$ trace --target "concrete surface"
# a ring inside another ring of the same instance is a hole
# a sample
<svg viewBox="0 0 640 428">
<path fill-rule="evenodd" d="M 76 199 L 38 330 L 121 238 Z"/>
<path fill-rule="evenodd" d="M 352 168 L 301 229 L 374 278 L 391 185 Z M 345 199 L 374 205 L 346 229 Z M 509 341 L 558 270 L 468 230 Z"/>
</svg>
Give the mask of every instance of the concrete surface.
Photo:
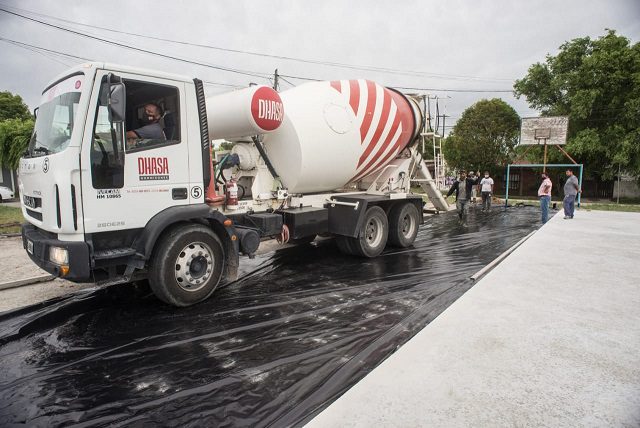
<svg viewBox="0 0 640 428">
<path fill-rule="evenodd" d="M 574 220 L 565 220 L 558 214 L 428 326 L 309 423 L 308 427 L 436 427 L 549 426 L 553 427 L 596 426 L 640 426 L 640 214 L 580 210 Z"/>
</svg>

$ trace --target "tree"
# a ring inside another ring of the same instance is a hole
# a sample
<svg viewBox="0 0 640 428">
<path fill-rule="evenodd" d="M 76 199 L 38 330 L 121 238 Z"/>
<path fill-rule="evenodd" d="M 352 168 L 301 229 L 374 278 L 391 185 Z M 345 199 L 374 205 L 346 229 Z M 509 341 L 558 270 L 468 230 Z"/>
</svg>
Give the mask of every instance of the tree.
<svg viewBox="0 0 640 428">
<path fill-rule="evenodd" d="M 0 121 L 0 165 L 6 166 L 15 169 L 18 167 L 20 158 L 27 147 L 33 131 L 34 123 L 32 119 L 23 120 L 19 119 L 10 119 L 8 120 Z"/>
<path fill-rule="evenodd" d="M 26 120 L 32 117 L 28 107 L 19 95 L 14 95 L 7 91 L 0 91 L 0 122 L 9 119 L 19 119 Z"/>
<path fill-rule="evenodd" d="M 517 97 L 525 96 L 531 107 L 541 110 L 543 115 L 569 115 L 568 140 L 566 149 L 576 160 L 585 164 L 585 171 L 596 178 L 611 179 L 616 175 L 619 167 L 640 180 L 640 42 L 632 45 L 628 39 L 618 35 L 611 29 L 606 34 L 594 41 L 588 37 L 574 39 L 561 45 L 559 53 L 555 56 L 547 55 L 545 63 L 532 64 L 524 78 L 515 82 L 514 89 Z M 562 155 L 553 152 L 550 161 L 562 159 Z"/>
<path fill-rule="evenodd" d="M 449 135 L 443 143 L 443 153 L 448 165 L 452 168 L 469 170 L 479 168 L 494 173 L 508 162 L 518 139 L 520 120 L 515 110 L 505 102 L 498 98 L 489 100 L 481 100 L 465 110 Z"/>
<path fill-rule="evenodd" d="M 20 157 L 27 147 L 33 131 L 34 122 L 28 108 L 20 96 L 11 94 L 10 92 L 4 91 L 0 93 L 0 165 L 9 167 L 15 170 L 18 166 Z"/>
</svg>

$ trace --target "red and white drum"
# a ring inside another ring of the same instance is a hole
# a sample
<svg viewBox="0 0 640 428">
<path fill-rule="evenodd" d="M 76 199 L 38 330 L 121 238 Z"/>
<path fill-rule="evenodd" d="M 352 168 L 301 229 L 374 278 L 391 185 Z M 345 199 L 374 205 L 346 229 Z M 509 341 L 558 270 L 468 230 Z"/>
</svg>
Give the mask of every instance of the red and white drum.
<svg viewBox="0 0 640 428">
<path fill-rule="evenodd" d="M 368 80 L 343 80 L 339 81 L 307 83 L 285 91 L 280 94 L 287 112 L 280 127 L 264 137 L 265 149 L 273 165 L 290 192 L 299 193 L 323 192 L 337 189 L 379 171 L 392 160 L 418 135 L 423 120 L 421 111 L 414 101 L 398 92 Z"/>
</svg>

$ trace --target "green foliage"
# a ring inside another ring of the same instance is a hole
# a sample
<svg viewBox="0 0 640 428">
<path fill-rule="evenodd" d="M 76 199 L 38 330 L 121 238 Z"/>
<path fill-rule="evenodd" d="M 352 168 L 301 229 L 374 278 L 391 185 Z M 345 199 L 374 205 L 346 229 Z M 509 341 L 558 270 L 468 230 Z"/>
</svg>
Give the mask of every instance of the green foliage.
<svg viewBox="0 0 640 428">
<path fill-rule="evenodd" d="M 500 99 L 480 100 L 465 110 L 452 131 L 443 143 L 443 153 L 449 167 L 455 169 L 478 170 L 488 170 L 493 174 L 497 173 L 509 160 L 517 141 L 520 122 L 519 116 L 513 108 Z"/>
<path fill-rule="evenodd" d="M 232 149 L 234 145 L 234 143 L 226 141 L 224 141 L 219 145 L 218 150 L 223 151 L 227 151 Z"/>
<path fill-rule="evenodd" d="M 19 160 L 27 147 L 33 131 L 34 121 L 31 119 L 21 120 L 23 119 L 8 119 L 0 122 L 0 165 L 7 166 L 14 169 L 18 167 Z"/>
<path fill-rule="evenodd" d="M 3 90 L 0 94 L 0 165 L 9 167 L 14 169 L 18 166 L 20 157 L 27 147 L 33 131 L 34 122 L 27 106 L 20 96 L 11 94 L 11 93 Z"/>
<path fill-rule="evenodd" d="M 0 121 L 11 119 L 20 119 L 25 120 L 33 118 L 28 107 L 19 95 L 14 95 L 7 91 L 0 91 Z"/>
<path fill-rule="evenodd" d="M 598 178 L 611 179 L 616 175 L 619 167 L 640 180 L 640 42 L 632 45 L 628 39 L 610 30 L 605 35 L 593 41 L 588 37 L 575 39 L 560 46 L 560 52 L 555 56 L 548 55 L 545 62 L 532 65 L 523 79 L 517 80 L 514 86 L 516 97 L 525 96 L 531 107 L 541 110 L 544 115 L 568 115 L 570 119 L 567 150 L 577 161 L 585 164 L 585 171 Z M 549 162 L 566 160 L 559 152 L 551 150 Z"/>
</svg>

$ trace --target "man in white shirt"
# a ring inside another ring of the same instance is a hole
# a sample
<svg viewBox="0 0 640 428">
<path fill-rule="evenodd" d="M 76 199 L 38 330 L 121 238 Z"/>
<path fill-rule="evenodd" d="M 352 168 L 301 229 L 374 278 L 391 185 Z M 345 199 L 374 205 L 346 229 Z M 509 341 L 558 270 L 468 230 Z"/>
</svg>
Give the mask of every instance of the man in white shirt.
<svg viewBox="0 0 640 428">
<path fill-rule="evenodd" d="M 484 171 L 484 177 L 480 182 L 481 187 L 482 207 L 482 212 L 489 212 L 491 207 L 491 200 L 494 182 L 490 176 L 488 171 Z"/>
</svg>

